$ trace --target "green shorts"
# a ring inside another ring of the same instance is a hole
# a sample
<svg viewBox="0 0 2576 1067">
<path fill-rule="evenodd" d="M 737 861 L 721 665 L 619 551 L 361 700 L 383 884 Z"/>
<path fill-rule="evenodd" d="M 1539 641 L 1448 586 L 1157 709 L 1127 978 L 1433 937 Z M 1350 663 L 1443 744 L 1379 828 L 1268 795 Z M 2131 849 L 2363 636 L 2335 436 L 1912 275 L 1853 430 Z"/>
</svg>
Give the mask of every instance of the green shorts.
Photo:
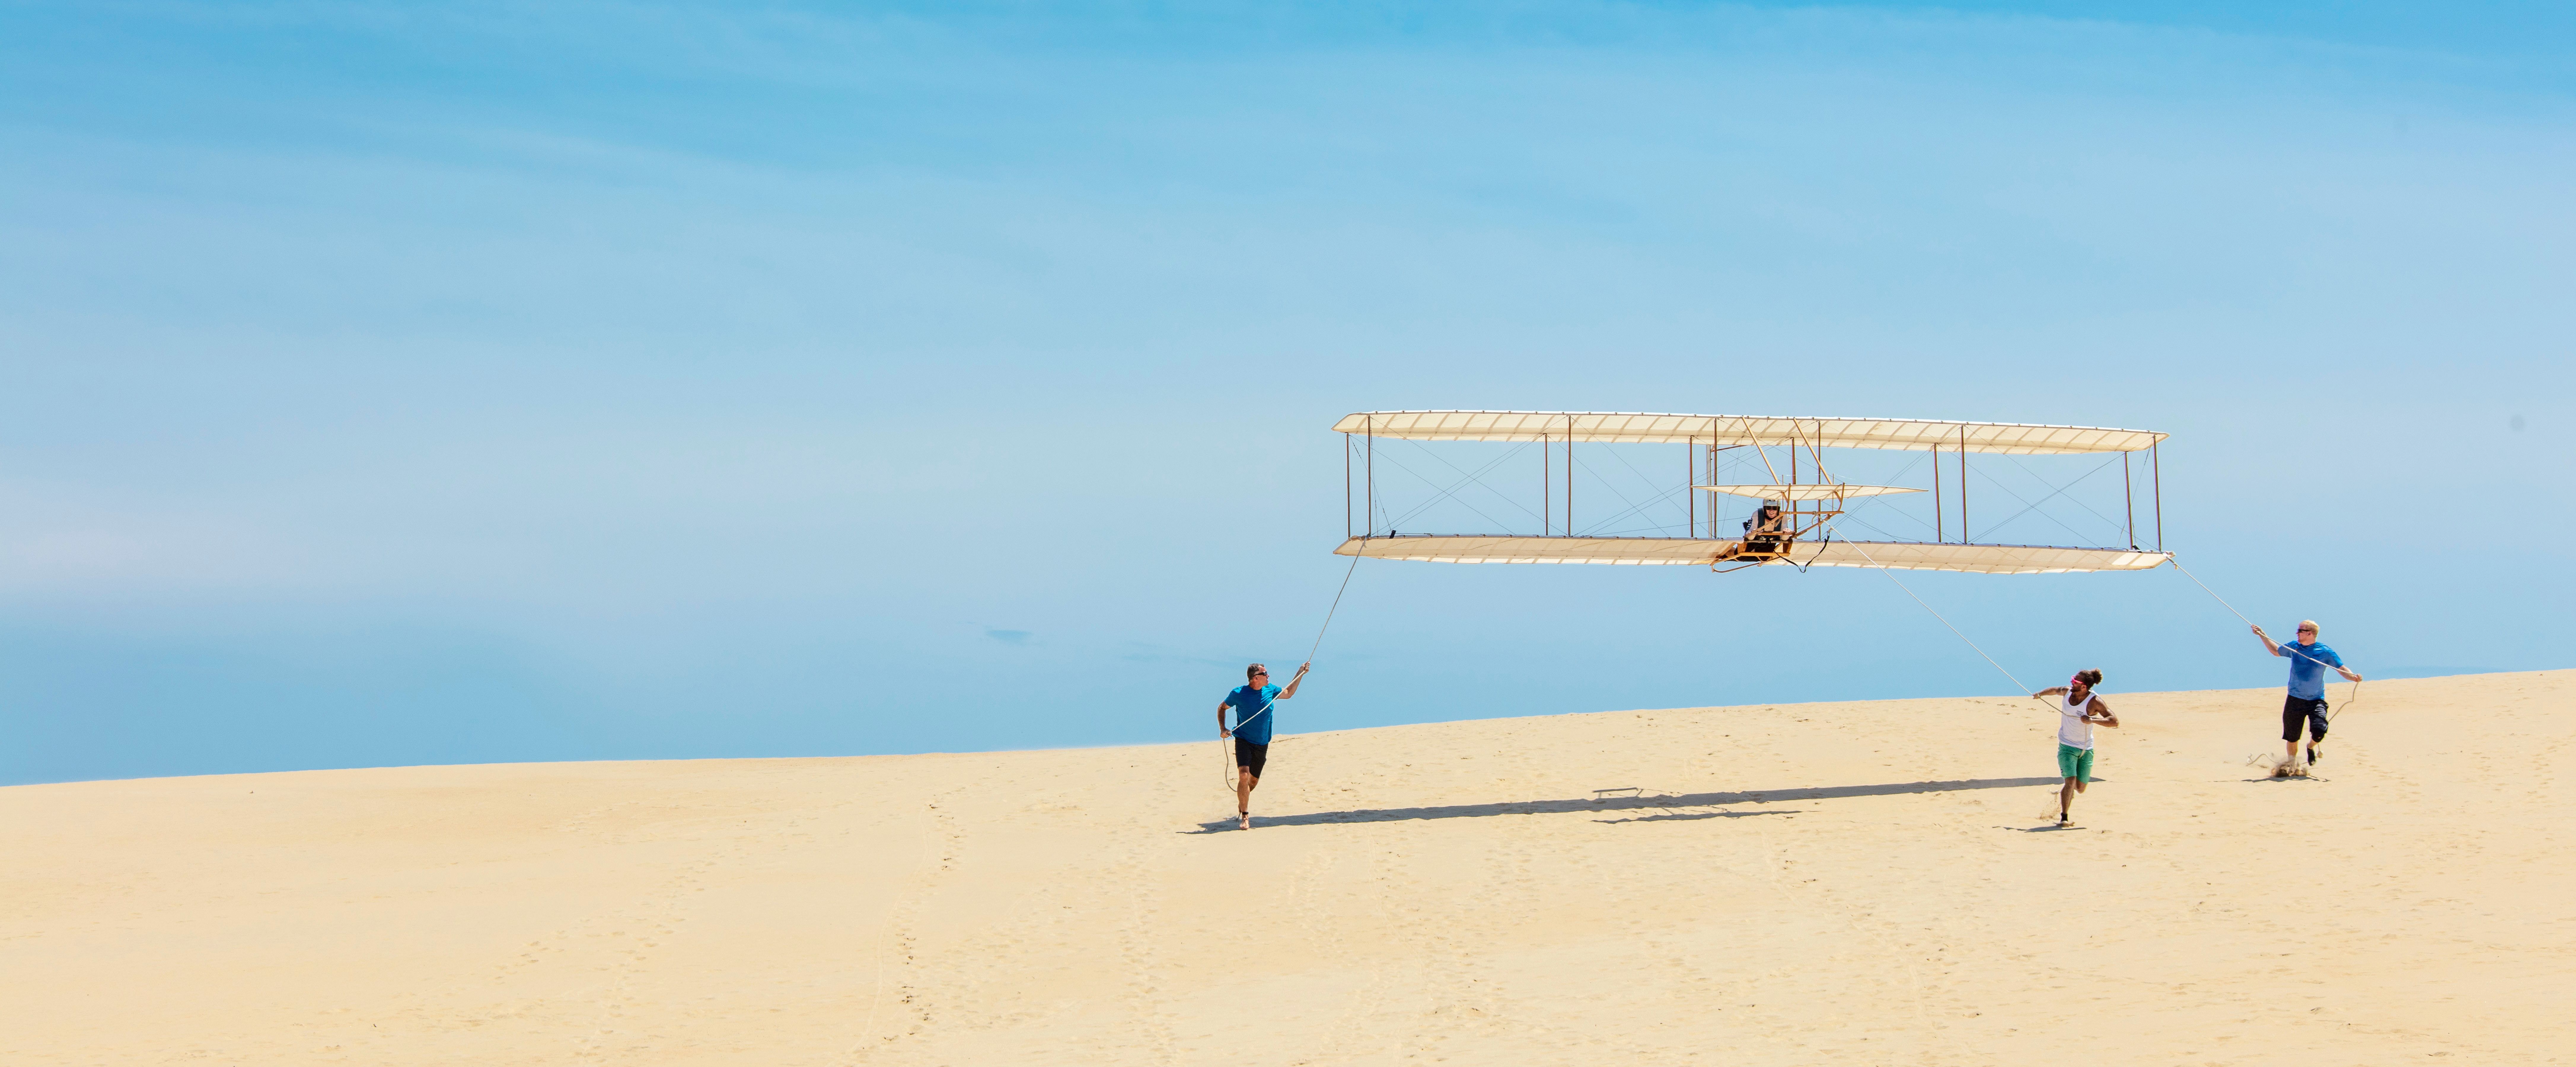
<svg viewBox="0 0 2576 1067">
<path fill-rule="evenodd" d="M 2091 749 L 2080 749 L 2061 743 L 2056 750 L 2060 777 L 2076 777 L 2080 782 L 2090 784 L 2095 751 Z"/>
</svg>

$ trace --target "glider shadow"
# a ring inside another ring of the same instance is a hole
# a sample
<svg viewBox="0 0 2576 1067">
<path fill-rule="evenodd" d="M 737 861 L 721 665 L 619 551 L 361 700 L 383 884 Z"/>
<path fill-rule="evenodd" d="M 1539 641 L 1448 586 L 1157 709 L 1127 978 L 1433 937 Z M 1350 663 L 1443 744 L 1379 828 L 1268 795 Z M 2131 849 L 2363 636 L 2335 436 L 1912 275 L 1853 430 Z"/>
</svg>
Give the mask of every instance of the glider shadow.
<svg viewBox="0 0 2576 1067">
<path fill-rule="evenodd" d="M 1630 796 L 1335 811 L 1279 816 L 1255 815 L 1256 827 L 1305 826 L 1414 821 L 1501 816 L 1643 811 L 1785 801 L 1932 793 L 2059 784 L 2060 777 L 2020 777 L 1937 781 L 1650 796 Z M 1791 813 L 1790 811 L 1677 813 L 1597 821 L 1613 823 Z M 1237 832 L 1236 820 L 1229 818 L 1199 824 L 1199 829 L 1177 832 L 1188 834 Z M 1601 793 L 1624 792 L 1615 788 Z"/>
</svg>

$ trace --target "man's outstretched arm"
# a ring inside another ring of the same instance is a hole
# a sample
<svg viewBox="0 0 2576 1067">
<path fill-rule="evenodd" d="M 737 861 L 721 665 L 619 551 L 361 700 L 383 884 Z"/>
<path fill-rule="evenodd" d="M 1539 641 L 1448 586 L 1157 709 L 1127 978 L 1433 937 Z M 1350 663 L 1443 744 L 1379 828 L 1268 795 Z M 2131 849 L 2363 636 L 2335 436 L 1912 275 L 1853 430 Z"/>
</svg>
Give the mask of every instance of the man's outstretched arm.
<svg viewBox="0 0 2576 1067">
<path fill-rule="evenodd" d="M 1287 699 L 1294 696 L 1311 666 L 1310 662 L 1301 665 L 1290 683 L 1279 695 L 1278 699 Z"/>
<path fill-rule="evenodd" d="M 2251 627 L 2252 633 L 2264 644 L 2269 654 L 2276 656 L 2284 655 L 2276 641 L 2268 636 L 2261 626 L 2258 624 Z"/>
</svg>

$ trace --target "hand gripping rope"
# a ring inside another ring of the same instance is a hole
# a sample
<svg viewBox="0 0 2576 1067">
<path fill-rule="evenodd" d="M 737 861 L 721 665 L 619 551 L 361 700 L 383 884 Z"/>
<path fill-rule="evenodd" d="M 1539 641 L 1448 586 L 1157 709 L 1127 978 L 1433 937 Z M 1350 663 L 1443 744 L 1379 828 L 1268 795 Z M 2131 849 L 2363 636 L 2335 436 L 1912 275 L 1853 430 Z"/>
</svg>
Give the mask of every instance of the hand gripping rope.
<svg viewBox="0 0 2576 1067">
<path fill-rule="evenodd" d="M 1262 707 L 1250 715 L 1240 717 L 1227 735 L 1219 738 L 1221 751 L 1225 764 L 1222 774 L 1224 789 L 1230 793 L 1238 788 L 1234 772 L 1237 765 L 1234 760 L 1231 735 L 1269 711 L 1278 697 L 1274 696 L 1264 702 Z M 1365 553 L 1368 537 L 1363 535 L 1361 547 L 1354 555 L 1325 619 L 1305 661 L 1309 665 L 1335 615 L 1359 560 Z"/>
</svg>

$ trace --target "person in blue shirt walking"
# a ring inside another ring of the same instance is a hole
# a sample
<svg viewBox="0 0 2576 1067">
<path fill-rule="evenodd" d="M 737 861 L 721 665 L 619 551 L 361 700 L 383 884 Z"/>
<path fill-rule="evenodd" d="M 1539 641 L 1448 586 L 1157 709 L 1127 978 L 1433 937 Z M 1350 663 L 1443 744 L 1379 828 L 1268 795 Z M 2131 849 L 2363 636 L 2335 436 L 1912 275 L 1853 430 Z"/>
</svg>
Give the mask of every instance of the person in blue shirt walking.
<svg viewBox="0 0 2576 1067">
<path fill-rule="evenodd" d="M 2314 763 L 2323 755 L 2318 748 L 2327 732 L 2329 722 L 2324 694 L 2323 670 L 2330 665 L 2347 681 L 2360 682 L 2363 677 L 2345 667 L 2334 649 L 2318 641 L 2319 627 L 2313 620 L 2303 620 L 2297 627 L 2296 643 L 2284 645 L 2269 637 L 2259 624 L 2251 628 L 2270 654 L 2291 659 L 2287 693 L 2282 716 L 2285 760 L 2296 765 L 2299 757 L 2298 744 L 2303 723 L 2309 734 L 2307 762 Z"/>
<path fill-rule="evenodd" d="M 1247 684 L 1231 691 L 1216 710 L 1220 737 L 1233 737 L 1238 774 L 1236 787 L 1240 829 L 1251 829 L 1247 803 L 1265 766 L 1267 750 L 1273 734 L 1275 702 L 1293 697 L 1312 664 L 1301 664 L 1295 676 L 1285 688 L 1270 684 L 1266 667 L 1257 663 L 1247 666 Z M 1229 731 L 1224 714 L 1229 707 L 1236 711 L 1235 725 Z"/>
</svg>

